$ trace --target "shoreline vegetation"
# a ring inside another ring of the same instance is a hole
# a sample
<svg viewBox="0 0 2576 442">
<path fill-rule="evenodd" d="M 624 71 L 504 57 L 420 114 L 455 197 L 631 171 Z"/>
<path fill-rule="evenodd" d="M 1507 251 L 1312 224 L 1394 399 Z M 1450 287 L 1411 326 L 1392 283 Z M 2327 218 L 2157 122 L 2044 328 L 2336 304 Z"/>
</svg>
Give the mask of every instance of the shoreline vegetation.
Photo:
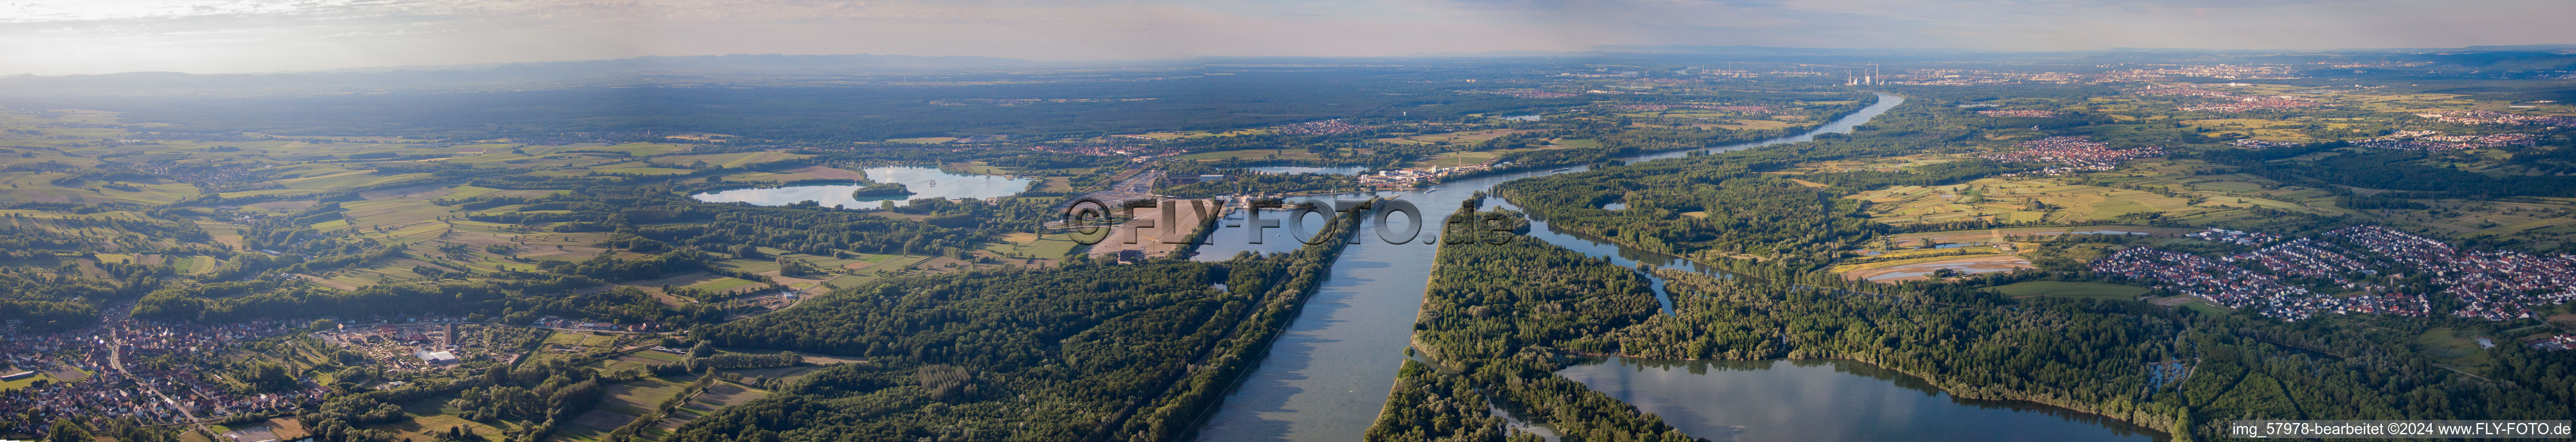
<svg viewBox="0 0 2576 442">
<path fill-rule="evenodd" d="M 851 197 L 861 199 L 879 197 L 901 197 L 915 194 L 903 183 L 877 183 L 867 185 L 851 192 Z"/>
<path fill-rule="evenodd" d="M 2563 417 L 2569 393 L 2559 375 L 2540 368 L 2561 357 L 2500 345 L 2478 358 L 2484 377 L 2448 367 L 2425 350 L 2385 342 L 2425 328 L 2506 327 L 2448 318 L 2418 319 L 2379 315 L 2332 316 L 2291 324 L 2248 314 L 2209 313 L 2120 298 L 2009 297 L 1990 288 L 2028 281 L 2096 281 L 2078 261 L 2141 241 L 2218 253 L 2240 251 L 2221 244 L 2165 244 L 2188 238 L 2072 235 L 2037 244 L 2036 269 L 1894 283 L 1852 281 L 1832 272 L 1854 248 L 1922 233 L 2029 227 L 2069 228 L 2135 223 L 2165 228 L 2200 227 L 2145 214 L 2045 223 L 1977 220 L 1897 226 L 1871 218 L 1867 202 L 1842 196 L 1890 186 L 1940 186 L 2021 172 L 2031 165 L 1970 157 L 1899 167 L 1817 170 L 1805 165 L 1821 161 L 1870 161 L 1926 153 L 1957 155 L 1982 151 L 1975 135 L 2003 129 L 1948 107 L 1954 98 L 1926 93 L 1843 136 L 1819 137 L 1813 142 L 1629 164 L 1502 183 L 1495 190 L 1556 228 L 1755 277 L 1722 279 L 1674 269 L 1657 269 L 1675 306 L 1673 315 L 1622 316 L 1594 310 L 1595 321 L 1553 322 L 1543 315 L 1586 310 L 1489 281 L 1444 276 L 1462 271 L 1497 280 L 1545 279 L 1528 265 L 1494 265 L 1573 253 L 1559 250 L 1496 250 L 1478 245 L 1443 246 L 1422 332 L 1436 353 L 1466 366 L 1490 362 L 1496 345 L 1528 351 L 1678 360 L 1848 359 L 1916 377 L 1960 399 L 2026 401 L 2165 432 L 2178 440 L 2224 436 L 2224 419 L 2241 417 L 2436 418 Z M 1468 326 L 1554 336 L 1550 339 L 1482 339 L 1444 334 L 1473 321 L 1457 315 L 1517 318 L 1513 323 Z M 1555 283 L 1559 291 L 1591 291 L 1589 303 L 1627 296 L 1620 283 Z M 2307 230 L 2353 222 L 2293 214 L 2252 223 L 2311 222 Z M 1567 266 L 1614 266 L 1568 257 Z M 1462 295 L 1459 287 L 1489 287 L 1488 294 Z M 2270 215 L 2265 209 L 2196 208 Z M 1604 202 L 1625 202 L 1625 210 L 1600 210 Z M 2495 389 L 2497 383 L 2548 387 Z M 2322 358 L 2309 353 L 2377 356 Z M 1727 257 L 1764 256 L 1758 263 Z M 2176 366 L 2184 376 L 2159 375 Z"/>
<path fill-rule="evenodd" d="M 676 429 L 665 441 L 694 442 L 732 440 L 739 434 L 763 433 L 845 440 L 899 440 L 961 424 L 989 428 L 1009 427 L 1030 440 L 1171 440 L 1186 437 L 1258 363 L 1271 344 L 1298 315 L 1348 241 L 1329 241 L 1273 255 L 1240 254 L 1226 261 L 1198 262 L 1179 255 L 1127 265 L 1076 257 L 1051 268 L 987 270 L 918 278 L 889 279 L 837 291 L 783 310 L 692 332 L 695 338 L 735 346 L 799 349 L 806 352 L 864 355 L 875 363 L 830 366 L 808 376 L 803 384 L 766 399 L 720 409 Z M 1346 238 L 1358 231 L 1354 222 L 1333 224 L 1325 235 Z M 813 417 L 802 421 L 762 418 L 782 413 Z"/>
<path fill-rule="evenodd" d="M 1534 410 L 1519 417 L 1573 434 L 1609 426 L 1652 430 L 1637 435 L 1678 434 L 1656 416 L 1578 384 L 1580 398 L 1563 404 L 1520 389 L 1570 380 L 1554 373 L 1576 363 L 1568 357 L 1617 357 L 1666 360 L 1727 360 L 1840 359 L 1863 363 L 1921 379 L 1948 394 L 1961 399 L 2024 402 L 2093 415 L 2168 434 L 2175 432 L 2177 412 L 2115 400 L 2084 401 L 2063 393 L 1982 383 L 1921 369 L 1901 358 L 1801 342 L 1806 334 L 1789 330 L 1787 318 L 1725 321 L 1684 319 L 1713 310 L 1765 309 L 1799 301 L 1836 305 L 1876 305 L 1896 311 L 1941 310 L 1957 313 L 2000 307 L 1992 301 L 1970 305 L 1926 301 L 1921 294 L 1860 296 L 1778 282 L 1753 283 L 1670 268 L 1656 269 L 1676 303 L 1675 315 L 1660 315 L 1644 274 L 1530 237 L 1507 244 L 1443 244 L 1409 350 L 1446 367 L 1438 370 L 1407 368 L 1370 434 L 1373 441 L 1437 440 L 1441 437 L 1406 438 L 1394 431 L 1408 421 L 1424 421 L 1435 396 L 1447 400 L 1483 399 L 1510 410 Z M 1704 345 L 1697 352 L 1677 349 L 1670 344 L 1707 343 L 1720 330 L 1741 335 L 1727 341 L 1745 348 L 1707 352 L 1723 345 Z M 1499 419 L 1489 419 L 1492 429 L 1457 428 L 1449 435 L 1469 435 L 1503 431 Z M 1471 399 L 1464 393 L 1431 391 L 1461 383 L 1481 392 Z M 1478 271 L 1498 268 L 1529 269 L 1498 278 Z M 1452 413 L 1486 413 L 1483 407 L 1464 407 Z M 1486 422 L 1461 414 L 1460 422 Z"/>
<path fill-rule="evenodd" d="M 1692 358 L 1653 353 L 1564 351 L 1583 356 L 1678 361 L 1755 361 L 1821 359 L 1854 361 L 1914 377 L 1954 397 L 1976 400 L 2028 402 L 2107 418 L 2172 435 L 2175 429 L 2172 414 L 2149 414 L 2125 401 L 2089 402 L 2068 398 L 2056 393 L 1960 382 L 1937 374 L 1906 366 L 1900 361 L 1874 353 L 1831 350 L 1814 350 L 1798 347 L 1776 357 L 1720 357 Z M 1680 295 L 1676 289 L 1706 290 L 1714 284 L 1728 284 L 1705 274 L 1662 267 L 1655 272 L 1667 281 L 1667 291 Z M 1817 288 L 1767 284 L 1769 289 L 1811 291 Z M 1924 302 L 1919 305 L 1966 309 L 1973 306 Z"/>
</svg>

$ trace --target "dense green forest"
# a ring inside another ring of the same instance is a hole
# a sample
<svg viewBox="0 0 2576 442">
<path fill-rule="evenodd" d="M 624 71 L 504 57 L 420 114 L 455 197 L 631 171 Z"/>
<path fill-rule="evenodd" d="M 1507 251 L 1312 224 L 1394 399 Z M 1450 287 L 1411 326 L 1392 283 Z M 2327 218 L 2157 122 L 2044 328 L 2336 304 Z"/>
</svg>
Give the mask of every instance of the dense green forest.
<svg viewBox="0 0 2576 442">
<path fill-rule="evenodd" d="M 2244 315 L 2211 315 L 2134 301 L 2002 297 L 1981 288 L 2052 276 L 2045 272 L 2027 272 L 1946 282 L 1887 284 L 1851 283 L 1829 273 L 1726 278 L 1672 269 L 1656 270 L 1675 302 L 1674 315 L 1659 315 L 1643 274 L 1526 238 L 1508 245 L 1444 244 L 1425 305 L 1417 345 L 1452 374 L 1409 371 L 1371 435 L 1376 440 L 1493 440 L 1480 408 L 1440 411 L 1447 401 L 1489 400 L 1568 433 L 1568 440 L 1633 440 L 1667 434 L 1668 429 L 1620 414 L 1634 412 L 1620 402 L 1549 401 L 1598 395 L 1575 383 L 1557 395 L 1526 392 L 1570 382 L 1549 374 L 1580 354 L 1670 359 L 1842 358 L 1863 361 L 1919 376 L 1959 397 L 2033 401 L 2094 413 L 2161 430 L 2188 424 L 2199 437 L 2219 437 L 2226 420 L 2251 416 L 2291 419 L 2567 419 L 2576 398 L 2576 374 L 2564 370 L 2576 355 L 2499 346 L 2484 379 L 2436 365 L 2411 347 L 2385 338 L 2440 325 L 2399 318 L 2352 317 L 2373 327 L 2290 324 Z M 2186 382 L 2155 384 L 2147 372 L 2151 365 L 2175 361 L 2196 367 Z M 1470 392 L 1453 391 L 1455 381 L 1477 386 Z"/>
<path fill-rule="evenodd" d="M 1510 241 L 1470 241 L 1441 245 L 1416 328 L 1414 348 L 1439 364 L 1436 369 L 1409 361 L 1379 420 L 1367 431 L 1369 441 L 1500 441 L 1505 437 L 1498 420 L 1486 418 L 1485 402 L 1501 406 L 1531 421 L 1553 428 L 1569 441 L 1692 441 L 1657 417 L 1553 372 L 1573 362 L 1573 353 L 1598 353 L 1614 350 L 1589 337 L 1654 317 L 1658 306 L 1648 280 L 1631 269 L 1533 239 L 1514 236 Z M 1516 213 L 1489 212 L 1521 221 Z"/>
<path fill-rule="evenodd" d="M 2576 196 L 2576 175 L 2566 175 L 2576 171 L 2576 143 L 2559 138 L 2545 140 L 2542 144 L 2510 156 L 2506 163 L 2534 170 L 2531 174 L 2480 173 L 2461 169 L 2455 165 L 2478 160 L 2463 152 L 2431 152 L 2404 150 L 2346 148 L 2349 143 L 2335 142 L 2256 151 L 2236 150 L 2207 151 L 2191 156 L 2284 182 L 2304 182 L 2369 189 L 2388 189 L 2416 194 L 2420 198 L 2462 198 L 2480 200 L 2517 196 L 2562 197 Z M 2292 161 L 2287 159 L 2328 152 L 2320 158 Z"/>
<path fill-rule="evenodd" d="M 1160 194 L 1186 198 L 1201 198 L 1222 195 L 1245 194 L 1283 194 L 1299 192 L 1353 189 L 1359 187 L 1356 176 L 1345 174 L 1310 173 L 1285 174 L 1260 172 L 1245 168 L 1227 168 L 1197 167 L 1193 164 L 1168 169 L 1167 173 L 1177 176 L 1200 174 L 1226 175 L 1228 179 L 1164 187 L 1157 190 Z"/>
<path fill-rule="evenodd" d="M 1868 221 L 1861 202 L 1839 196 L 1894 185 L 1941 185 L 2028 169 L 2028 165 L 1972 160 L 1884 171 L 1817 172 L 1791 177 L 1768 173 L 1811 162 L 1943 152 L 1970 152 L 1994 145 L 1979 135 L 2005 129 L 1997 119 L 1976 117 L 1937 96 L 1910 101 L 1848 136 L 1821 136 L 1813 142 L 1638 163 L 1506 183 L 1497 189 L 1553 225 L 1740 271 L 1751 276 L 1721 278 L 1669 269 L 1657 271 L 1674 297 L 1675 314 L 1620 321 L 1569 322 L 1539 328 L 1568 336 L 1531 337 L 1562 352 L 1674 359 L 1844 358 L 1860 360 L 1920 376 L 1960 397 L 2035 401 L 2095 413 L 2158 429 L 2186 428 L 2202 438 L 2221 436 L 2224 420 L 2252 417 L 2323 419 L 2480 418 L 2566 419 L 2576 399 L 2576 380 L 2563 367 L 2576 362 L 2569 354 L 2498 345 L 2473 377 L 2437 363 L 2407 343 L 2424 330 L 2447 327 L 2494 331 L 2484 322 L 2360 316 L 2288 324 L 2249 315 L 2206 314 L 2134 301 L 2004 297 L 1982 289 L 2035 278 L 2082 279 L 2081 272 L 2032 271 L 1893 285 L 1851 282 L 1821 269 L 1860 244 L 1912 231 L 1992 227 L 1986 223 L 1897 227 Z M 2351 152 L 2319 162 L 2271 161 L 2339 148 L 2341 144 L 2262 151 L 2210 150 L 2198 157 L 2291 182 L 2357 185 L 2425 192 L 2542 195 L 2550 177 L 2498 177 L 2416 165 L 2432 154 L 2412 151 Z M 2177 360 L 2197 368 L 2185 383 L 2151 384 L 2148 367 Z M 1433 319 L 1423 335 L 1433 348 L 1477 354 L 1497 346 L 1441 345 L 1442 322 Z M 1488 314 L 1508 314 L 1516 324 L 1549 324 L 1545 317 L 1493 305 Z M 1594 287 L 1593 303 L 1617 299 L 1629 289 Z M 1518 277 L 1520 265 L 1476 273 L 1489 279 Z M 1476 336 L 1498 338 L 1530 334 L 1498 328 Z M 2107 129 L 2083 124 L 2059 128 L 2080 133 Z M 1455 263 L 1444 247 L 1441 276 Z M 2378 203 L 2398 207 L 2412 202 L 2382 197 Z M 1624 210 L 1604 210 L 1608 203 L 1626 203 Z"/>
<path fill-rule="evenodd" d="M 2576 362 L 2571 355 L 2500 346 L 2493 370 L 2504 378 L 2481 379 L 2439 367 L 2407 345 L 2384 338 L 2406 334 L 2401 330 L 2285 323 L 2244 315 L 2211 315 L 2131 301 L 2004 297 L 1979 289 L 2046 275 L 2028 272 L 1960 281 L 1867 286 L 1886 295 L 1660 269 L 1677 312 L 1598 337 L 1622 355 L 1672 359 L 1844 358 L 1863 361 L 1920 376 L 1960 397 L 2035 401 L 2114 417 L 2146 427 L 2171 430 L 2175 419 L 2190 419 L 2200 437 L 2218 437 L 2224 420 L 2249 416 L 2291 419 L 2566 419 L 2576 399 L 2576 376 L 2554 367 Z M 2150 384 L 2149 364 L 2185 360 L 2199 371 L 2180 384 Z M 2439 325 L 2398 318 L 2354 317 L 2348 320 L 2373 326 L 2420 330 Z M 1821 284 L 1840 279 L 1829 273 L 1796 279 Z"/>
<path fill-rule="evenodd" d="M 1661 160 L 1508 182 L 1496 187 L 1498 192 L 1553 225 L 1612 239 L 1649 250 L 1702 259 L 1745 254 L 1779 258 L 1788 267 L 1823 265 L 1840 251 L 1894 232 L 1891 226 L 1869 220 L 1860 201 L 1840 198 L 1844 194 L 1889 185 L 1945 184 L 2024 168 L 1986 161 L 1961 161 L 1904 172 L 1849 172 L 1801 177 L 1828 187 L 1811 187 L 1770 171 L 1805 162 L 1948 151 L 1965 151 L 1975 145 L 1963 141 L 1977 132 L 1974 128 L 1941 123 L 1966 111 L 1940 108 L 1920 100 L 1900 105 L 1849 136 L 1818 136 L 1818 141 Z M 1604 204 L 1625 203 L 1629 210 L 1604 210 Z"/>
<path fill-rule="evenodd" d="M 792 308 L 695 332 L 695 338 L 725 346 L 778 348 L 866 357 L 872 362 L 829 367 L 774 397 L 723 410 L 682 427 L 666 441 L 746 441 L 901 440 L 910 439 L 1048 441 L 1075 440 L 1167 440 L 1190 432 L 1239 376 L 1252 367 L 1324 277 L 1344 241 L 1328 242 L 1265 258 L 1248 253 L 1220 263 L 1167 259 L 1129 265 L 1080 260 L 1044 270 L 1009 270 L 904 279 L 839 291 Z M 1348 225 L 1336 225 L 1334 235 L 1347 235 Z"/>
<path fill-rule="evenodd" d="M 2461 223 L 2461 232 L 2560 231 L 2576 155 L 2562 128 L 2466 124 L 2372 107 L 2416 99 L 2232 85 L 2342 103 L 2285 110 L 2180 110 L 2219 98 L 2141 94 L 2128 83 L 1891 87 L 1909 101 L 1847 134 L 1820 134 L 1811 141 L 1624 164 L 1622 156 L 1723 146 L 1802 133 L 1871 105 L 1875 94 L 1821 76 L 1758 80 L 1689 74 L 1684 64 L 1613 74 L 1585 59 L 1512 64 L 1237 65 L 789 80 L 760 87 L 697 83 L 298 96 L 15 96 L 0 113 L 0 316 L 29 332 L 83 334 L 95 325 L 208 327 L 267 319 L 331 317 L 260 341 L 298 340 L 329 325 L 456 318 L 513 334 L 453 369 L 384 370 L 413 353 L 331 345 L 312 359 L 273 363 L 227 340 L 146 363 L 171 379 L 205 381 L 227 397 L 316 389 L 323 398 L 271 416 L 294 419 L 324 442 L 394 442 L 415 417 L 482 423 L 503 440 L 750 442 L 853 440 L 1153 441 L 1186 439 L 1261 359 L 1328 274 L 1342 241 L 1266 256 L 1114 264 L 1087 259 L 1047 226 L 1054 204 L 1144 173 L 1229 175 L 1228 180 L 1153 189 L 1177 197 L 1358 190 L 1353 175 L 1251 173 L 1259 165 L 1345 166 L 1373 170 L 1493 163 L 1497 174 L 1591 164 L 1593 170 L 1512 181 L 1494 189 L 1527 212 L 1486 211 L 1726 269 L 1731 277 L 1627 267 L 1518 235 L 1461 234 L 1439 249 L 1407 356 L 1366 440 L 1535 442 L 1510 421 L 1542 424 L 1571 441 L 1690 441 L 1695 436 L 1555 372 L 1598 355 L 1675 359 L 1847 358 L 1911 374 L 1958 397 L 2041 402 L 2206 439 L 2232 418 L 2569 419 L 2576 404 L 2576 352 L 2539 352 L 2510 339 L 2555 332 L 2539 323 L 2335 314 L 2290 324 L 2249 314 L 2127 300 L 2003 296 L 1997 287 L 2020 282 L 2097 282 L 2083 261 L 2132 245 L 2211 256 L 2256 247 L 2162 236 L 2080 235 L 2016 239 L 2034 270 L 1888 284 L 1853 281 L 1826 269 L 2000 249 L 1888 253 L 1916 233 L 2108 220 L 1893 223 L 1859 192 L 1996 178 L 2125 191 L 2268 220 L 2293 235 L 2384 218 L 2460 219 L 2476 205 L 2512 205 L 2494 226 Z M 878 207 L 700 202 L 695 193 L 816 184 L 865 184 L 853 197 L 902 197 L 932 186 L 870 182 L 859 169 L 893 165 L 1032 178 L 1026 190 L 995 198 L 921 199 Z M 2003 162 L 1981 156 L 2056 135 L 2172 152 L 2099 173 L 2031 174 L 2047 164 Z M 2466 135 L 2532 131 L 2531 143 L 2447 150 L 2369 147 L 2336 140 L 2431 129 Z M 615 431 L 574 422 L 648 377 L 682 392 Z M 40 432 L 58 441 L 168 442 L 177 430 L 116 420 L 64 421 Z M 743 381 L 745 368 L 788 368 L 738 385 L 770 396 L 682 416 L 670 414 L 716 380 Z M 639 329 L 565 358 L 533 323 Z M 2253 198 L 2314 194 L 2223 209 L 2149 180 L 2221 183 Z M 2507 340 L 2462 358 L 2420 341 L 2433 334 Z M 682 362 L 624 366 L 612 353 L 691 345 Z M 51 419 L 0 412 L 0 423 L 26 433 Z M 2159 227 L 2203 227 L 2139 212 L 2118 220 Z M 2183 382 L 2155 381 L 2156 366 L 2190 368 Z M 833 355 L 833 366 L 803 367 L 797 352 Z M 1659 311 L 1655 283 L 1671 292 L 1672 313 Z M 102 392 L 129 386 L 44 380 Z M 488 440 L 450 428 L 444 442 Z M 712 354 L 715 347 L 793 352 Z M 102 357 L 54 351 L 66 363 Z"/>
</svg>

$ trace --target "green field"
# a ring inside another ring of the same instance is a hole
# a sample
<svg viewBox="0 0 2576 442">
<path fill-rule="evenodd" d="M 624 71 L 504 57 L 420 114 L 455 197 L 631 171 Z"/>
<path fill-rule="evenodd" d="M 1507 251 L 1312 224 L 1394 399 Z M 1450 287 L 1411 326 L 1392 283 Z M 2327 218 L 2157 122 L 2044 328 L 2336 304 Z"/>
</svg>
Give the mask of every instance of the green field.
<svg viewBox="0 0 2576 442">
<path fill-rule="evenodd" d="M 1233 158 L 1239 158 L 1245 160 L 1259 160 L 1270 159 L 1274 157 L 1284 160 L 1309 160 L 1323 158 L 1318 155 L 1302 149 L 1252 149 L 1203 152 L 1182 155 L 1172 158 L 1189 161 L 1215 161 Z"/>
<path fill-rule="evenodd" d="M 876 279 L 876 277 L 869 275 L 850 274 L 848 275 L 841 275 L 825 281 L 824 284 L 834 288 L 847 288 L 860 286 Z"/>
<path fill-rule="evenodd" d="M 38 381 L 53 382 L 60 382 L 48 373 L 40 372 L 35 375 L 28 378 L 2 382 L 0 382 L 0 391 L 5 391 L 14 390 L 27 387 Z"/>
<path fill-rule="evenodd" d="M 2424 355 L 2447 363 L 2473 366 L 2484 362 L 2489 358 L 2486 351 L 2474 341 L 2474 336 L 2462 333 L 2458 330 L 2449 328 L 2431 329 L 2416 337 L 2413 348 Z M 2512 345 L 2508 342 L 2499 342 L 2503 345 Z"/>
<path fill-rule="evenodd" d="M 609 386 L 607 390 L 610 397 L 599 404 L 598 409 L 639 416 L 651 414 L 657 405 L 680 392 L 688 381 L 694 381 L 694 376 L 675 380 L 666 380 L 659 378 L 646 378 L 631 382 Z"/>
<path fill-rule="evenodd" d="M 625 152 L 637 156 L 649 156 L 666 154 L 688 150 L 690 146 L 686 145 L 661 143 L 626 143 L 615 145 L 583 148 L 578 150 L 599 151 L 610 151 Z"/>
<path fill-rule="evenodd" d="M 2132 299 L 2151 291 L 2145 287 L 2093 282 L 2039 281 L 2029 281 L 1996 287 L 1990 289 L 2009 296 L 2018 297 L 2040 296 L 2082 298 L 2119 299 L 2123 300 Z"/>
<path fill-rule="evenodd" d="M 725 293 L 742 290 L 746 287 L 755 286 L 759 282 L 735 278 L 726 277 L 689 286 L 689 288 L 719 293 Z"/>
</svg>

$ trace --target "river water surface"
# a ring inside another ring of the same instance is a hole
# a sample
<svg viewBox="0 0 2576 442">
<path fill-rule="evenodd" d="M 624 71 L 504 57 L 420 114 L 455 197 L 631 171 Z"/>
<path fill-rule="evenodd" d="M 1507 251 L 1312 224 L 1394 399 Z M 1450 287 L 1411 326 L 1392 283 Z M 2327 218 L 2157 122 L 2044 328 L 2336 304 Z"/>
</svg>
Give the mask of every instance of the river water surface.
<svg viewBox="0 0 2576 442">
<path fill-rule="evenodd" d="M 2094 415 L 2022 401 L 1987 401 L 1950 397 L 1922 379 L 1870 364 L 1845 360 L 1681 361 L 1611 357 L 1573 366 L 1558 373 L 1660 416 L 1688 434 L 1714 441 L 1768 442 L 1969 441 L 2153 441 L 2162 433 Z"/>
<path fill-rule="evenodd" d="M 1324 284 L 1262 362 L 1199 431 L 1200 441 L 1358 441 L 1382 406 L 1393 381 L 1425 291 L 1435 249 L 1427 237 L 1394 245 L 1379 239 L 1372 224 L 1359 243 L 1346 248 Z M 1963 428 L 2044 428 L 2048 440 L 2143 440 L 2140 436 L 2057 409 L 2043 407 L 1999 408 L 1947 402 L 1946 398 L 1903 387 L 1900 378 L 1855 373 L 1851 370 L 1665 370 L 1641 380 L 1642 365 L 1657 361 L 1629 360 L 1627 366 L 1609 361 L 1570 368 L 1564 374 L 1657 413 L 1694 436 L 1718 440 L 1810 440 L 1768 438 L 1812 421 L 1766 419 L 1745 411 L 1779 405 L 1822 418 L 1836 415 L 1813 407 L 1859 407 L 1886 410 L 1888 398 L 1934 397 L 1946 402 L 1901 408 L 1936 412 L 1848 424 L 1868 428 L 1818 436 L 1828 440 L 1900 440 Z M 1716 273 L 1691 261 L 1559 230 L 1536 218 L 1529 236 L 1625 266 L 1644 265 Z M 1510 180 L 1586 170 L 1579 166 L 1558 170 L 1525 172 L 1464 179 L 1414 191 L 1340 195 L 1344 200 L 1388 197 L 1411 201 L 1428 215 L 1445 216 L 1473 193 Z M 1285 252 L 1301 244 L 1284 229 L 1267 229 L 1261 244 L 1250 244 L 1249 229 L 1220 227 L 1195 259 L 1220 261 L 1242 251 Z M 1802 135 L 1702 150 L 1726 151 L 1810 140 L 1815 133 L 1844 133 L 1904 101 L 1902 97 L 1880 93 L 1878 103 Z M 1622 158 L 1630 162 L 1685 156 L 1689 150 Z M 1641 393 L 1658 388 L 1692 392 L 1680 399 Z M 1732 389 L 1750 383 L 1777 383 L 1766 391 Z M 1658 278 L 1653 284 L 1668 313 L 1672 306 Z M 1509 201 L 1489 197 L 1485 205 L 1510 207 Z M 1244 215 L 1239 211 L 1219 226 L 1239 223 Z M 1321 225 L 1320 218 L 1309 217 L 1309 231 Z M 1855 434 L 1863 439 L 1835 438 Z"/>
</svg>

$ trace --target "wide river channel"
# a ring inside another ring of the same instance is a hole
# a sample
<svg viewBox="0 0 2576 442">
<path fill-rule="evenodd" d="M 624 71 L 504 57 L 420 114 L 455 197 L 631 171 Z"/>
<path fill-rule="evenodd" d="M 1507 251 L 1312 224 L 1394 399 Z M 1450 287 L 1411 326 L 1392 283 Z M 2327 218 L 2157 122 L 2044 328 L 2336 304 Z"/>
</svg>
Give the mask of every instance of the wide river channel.
<svg viewBox="0 0 2576 442">
<path fill-rule="evenodd" d="M 1770 361 L 1692 362 L 1610 358 L 1566 369 L 1560 373 L 1660 415 L 1680 429 L 1708 440 L 1775 441 L 1951 440 L 2151 441 L 2162 436 L 2117 422 L 2033 404 L 1955 400 L 1906 376 L 1851 361 Z M 1330 271 L 1330 277 L 1261 363 L 1203 426 L 1196 440 L 1216 442 L 1358 441 L 1374 419 L 1390 390 L 1424 293 L 1436 246 L 1424 241 L 1388 245 L 1369 229 L 1360 244 L 1348 246 Z M 1408 200 L 1433 217 L 1447 214 L 1473 193 L 1510 180 L 1586 170 L 1580 167 L 1496 175 L 1461 180 L 1413 191 L 1339 196 L 1346 199 L 1388 197 Z M 1539 222 L 1530 236 L 1625 265 L 1645 264 L 1711 272 L 1688 261 L 1561 232 Z M 1250 244 L 1245 229 L 1221 227 L 1241 218 L 1240 212 L 1219 227 L 1195 259 L 1224 260 L 1241 251 L 1281 252 L 1300 245 L 1282 229 L 1269 229 L 1262 244 Z M 1900 96 L 1880 93 L 1874 105 L 1801 135 L 1701 150 L 1726 151 L 1810 140 L 1819 133 L 1846 133 L 1904 101 Z M 1632 162 L 1685 156 L 1685 150 L 1623 158 Z M 1510 206 L 1499 198 L 1486 201 L 1487 206 Z"/>
</svg>

